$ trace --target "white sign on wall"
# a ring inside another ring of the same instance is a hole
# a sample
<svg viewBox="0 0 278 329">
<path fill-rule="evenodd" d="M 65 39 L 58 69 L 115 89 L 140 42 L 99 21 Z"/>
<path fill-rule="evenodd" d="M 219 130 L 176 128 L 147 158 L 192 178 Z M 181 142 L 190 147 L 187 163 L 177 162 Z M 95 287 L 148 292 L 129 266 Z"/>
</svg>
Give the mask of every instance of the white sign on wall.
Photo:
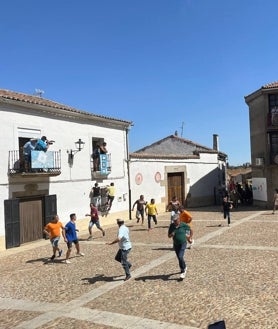
<svg viewBox="0 0 278 329">
<path fill-rule="evenodd" d="M 266 178 L 252 178 L 252 182 L 253 198 L 255 200 L 263 201 L 267 201 L 267 187 Z"/>
</svg>

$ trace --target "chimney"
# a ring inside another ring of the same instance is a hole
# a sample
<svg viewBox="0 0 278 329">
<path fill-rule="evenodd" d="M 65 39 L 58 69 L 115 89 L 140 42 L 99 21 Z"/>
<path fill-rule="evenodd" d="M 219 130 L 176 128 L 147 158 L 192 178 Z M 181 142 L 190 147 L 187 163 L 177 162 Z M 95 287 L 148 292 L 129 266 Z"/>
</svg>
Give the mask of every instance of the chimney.
<svg viewBox="0 0 278 329">
<path fill-rule="evenodd" d="M 219 151 L 219 136 L 217 134 L 213 134 L 213 149 L 217 151 Z"/>
</svg>

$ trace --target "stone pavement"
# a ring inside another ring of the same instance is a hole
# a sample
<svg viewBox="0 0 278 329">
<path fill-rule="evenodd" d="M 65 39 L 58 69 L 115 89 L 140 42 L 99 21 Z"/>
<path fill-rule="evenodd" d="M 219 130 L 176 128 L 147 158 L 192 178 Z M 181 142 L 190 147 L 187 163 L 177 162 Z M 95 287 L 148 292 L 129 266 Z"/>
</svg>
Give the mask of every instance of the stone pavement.
<svg viewBox="0 0 278 329">
<path fill-rule="evenodd" d="M 116 237 L 117 225 L 105 227 L 106 237 L 94 228 L 94 241 L 87 241 L 87 232 L 79 233 L 81 250 L 85 253 L 85 257 L 75 257 L 74 252 L 70 264 L 64 264 L 64 255 L 53 262 L 48 261 L 51 254 L 51 247 L 49 241 L 42 240 L 0 253 L 0 328 L 6 329 L 95 328 L 102 329 L 123 328 L 140 329 L 147 328 L 188 329 L 207 328 L 208 324 L 224 319 L 227 329 L 271 329 L 278 328 L 278 215 L 272 215 L 270 211 L 264 211 L 251 207 L 232 210 L 232 224 L 228 228 L 218 207 L 209 207 L 190 210 L 193 216 L 195 244 L 191 250 L 187 250 L 185 256 L 188 267 L 186 278 L 180 281 L 178 263 L 172 248 L 172 242 L 167 236 L 170 213 L 164 213 L 158 216 L 158 225 L 148 233 L 145 225 L 137 224 L 134 219 L 125 223 L 129 226 L 133 247 L 129 257 L 132 264 L 132 279 L 124 283 L 124 273 L 119 263 L 113 261 L 118 245 L 105 245 Z M 66 251 L 66 246 L 63 241 L 60 246 Z"/>
</svg>

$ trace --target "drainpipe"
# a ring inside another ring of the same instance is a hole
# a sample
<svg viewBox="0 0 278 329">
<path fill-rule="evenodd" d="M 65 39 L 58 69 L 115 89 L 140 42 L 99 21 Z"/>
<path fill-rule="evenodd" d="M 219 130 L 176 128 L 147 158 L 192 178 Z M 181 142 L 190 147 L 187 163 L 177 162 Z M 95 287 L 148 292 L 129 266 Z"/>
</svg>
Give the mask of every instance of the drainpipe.
<svg viewBox="0 0 278 329">
<path fill-rule="evenodd" d="M 127 169 L 128 187 L 128 193 L 129 211 L 129 220 L 133 219 L 132 218 L 131 201 L 131 192 L 130 175 L 130 166 L 129 149 L 128 136 L 129 128 L 126 128 L 126 145 L 127 163 Z"/>
</svg>

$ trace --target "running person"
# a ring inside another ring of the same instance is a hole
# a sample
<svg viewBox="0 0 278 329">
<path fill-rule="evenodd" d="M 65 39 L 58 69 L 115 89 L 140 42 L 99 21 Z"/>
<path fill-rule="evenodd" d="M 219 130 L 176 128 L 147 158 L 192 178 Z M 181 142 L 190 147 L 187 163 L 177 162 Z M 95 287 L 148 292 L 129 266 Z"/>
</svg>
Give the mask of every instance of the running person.
<svg viewBox="0 0 278 329">
<path fill-rule="evenodd" d="M 86 214 L 85 216 L 90 216 L 91 218 L 88 228 L 89 232 L 90 236 L 89 234 L 88 240 L 92 240 L 93 238 L 92 233 L 92 229 L 94 225 L 101 231 L 102 231 L 103 236 L 105 236 L 105 232 L 100 225 L 99 219 L 98 210 L 93 203 L 90 203 L 90 214 Z"/>
<path fill-rule="evenodd" d="M 58 250 L 58 257 L 61 257 L 63 251 L 59 247 L 59 242 L 61 235 L 61 231 L 62 229 L 64 235 L 64 228 L 62 224 L 59 220 L 59 216 L 58 215 L 54 215 L 52 219 L 44 228 L 43 232 L 47 235 L 49 236 L 51 245 L 52 245 L 53 251 L 53 255 L 51 256 L 51 260 L 55 260 L 53 259 L 56 257 L 56 253 Z"/>
<path fill-rule="evenodd" d="M 68 260 L 72 249 L 72 245 L 74 242 L 78 257 L 79 256 L 84 256 L 84 253 L 80 252 L 80 247 L 77 235 L 78 229 L 76 229 L 76 214 L 72 213 L 74 214 L 70 214 L 70 220 L 65 226 L 64 236 L 64 240 L 67 244 L 68 250 L 67 250 L 65 263 L 68 264 L 72 263 Z"/>
<path fill-rule="evenodd" d="M 144 211 L 145 211 L 144 207 L 147 203 L 144 199 L 144 195 L 140 195 L 139 199 L 134 202 L 132 209 L 133 212 L 135 205 L 137 206 L 136 211 L 137 224 L 138 223 L 139 223 L 141 217 L 142 222 L 142 226 L 144 222 Z"/>
<path fill-rule="evenodd" d="M 148 217 L 148 230 L 150 231 L 152 229 L 151 226 L 151 219 L 153 219 L 153 220 L 157 226 L 157 220 L 156 215 L 158 215 L 157 208 L 155 203 L 155 199 L 151 199 L 151 202 L 147 204 L 145 208 L 145 212 Z"/>
</svg>

